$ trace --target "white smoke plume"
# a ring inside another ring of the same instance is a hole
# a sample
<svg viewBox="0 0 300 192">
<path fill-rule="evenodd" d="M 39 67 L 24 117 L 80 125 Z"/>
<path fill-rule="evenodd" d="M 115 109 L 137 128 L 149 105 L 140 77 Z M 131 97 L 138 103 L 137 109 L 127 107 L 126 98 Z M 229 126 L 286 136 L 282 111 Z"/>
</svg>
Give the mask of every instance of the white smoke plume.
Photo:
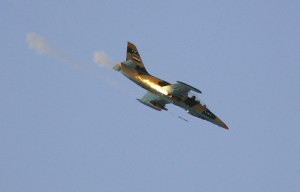
<svg viewBox="0 0 300 192">
<path fill-rule="evenodd" d="M 107 54 L 102 51 L 97 51 L 99 52 L 94 52 L 94 56 L 93 58 L 94 64 L 95 62 L 98 66 L 105 67 L 112 67 L 112 64 L 109 59 L 107 55 Z"/>
<path fill-rule="evenodd" d="M 69 56 L 69 55 L 62 51 L 57 48 L 51 46 L 47 44 L 43 37 L 33 32 L 27 34 L 26 38 L 29 48 L 33 49 L 39 54 L 47 54 L 61 60 L 70 64 L 74 66 L 75 67 L 85 67 L 86 65 L 86 64 L 79 61 Z"/>
<path fill-rule="evenodd" d="M 42 54 L 52 54 L 54 51 L 55 53 L 54 49 L 49 46 L 48 46 L 43 37 L 40 36 L 35 33 L 31 32 L 32 33 L 28 33 L 26 39 L 28 43 L 29 47 L 30 48 L 36 50 L 37 53 Z"/>
<path fill-rule="evenodd" d="M 125 86 L 120 84 L 120 83 L 96 69 L 95 65 L 89 65 L 78 60 L 66 54 L 66 52 L 59 49 L 51 46 L 47 43 L 43 37 L 33 32 L 26 34 L 26 40 L 28 44 L 29 48 L 33 49 L 34 50 L 39 54 L 45 54 L 56 58 L 74 67 L 82 69 L 94 75 L 108 84 L 115 88 L 127 93 L 128 94 L 132 96 L 134 91 L 130 90 Z M 112 63 L 110 62 L 109 58 L 105 52 L 103 52 L 97 51 L 99 52 L 94 52 L 94 57 L 93 59 L 95 63 L 99 66 L 104 67 L 112 67 Z"/>
</svg>

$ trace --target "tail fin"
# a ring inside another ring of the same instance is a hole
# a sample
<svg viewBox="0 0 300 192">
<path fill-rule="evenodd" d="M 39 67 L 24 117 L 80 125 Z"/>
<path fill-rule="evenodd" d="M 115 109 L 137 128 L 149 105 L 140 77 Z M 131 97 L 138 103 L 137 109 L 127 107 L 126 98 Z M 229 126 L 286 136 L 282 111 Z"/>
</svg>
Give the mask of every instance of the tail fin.
<svg viewBox="0 0 300 192">
<path fill-rule="evenodd" d="M 136 65 L 136 69 L 144 72 L 149 73 L 146 70 L 142 60 L 136 46 L 130 42 L 128 42 L 127 49 L 126 61 L 128 60 L 132 60 Z"/>
<path fill-rule="evenodd" d="M 127 53 L 126 60 L 132 60 L 139 63 L 142 63 L 142 61 L 136 46 L 130 42 L 128 42 L 127 49 Z"/>
</svg>

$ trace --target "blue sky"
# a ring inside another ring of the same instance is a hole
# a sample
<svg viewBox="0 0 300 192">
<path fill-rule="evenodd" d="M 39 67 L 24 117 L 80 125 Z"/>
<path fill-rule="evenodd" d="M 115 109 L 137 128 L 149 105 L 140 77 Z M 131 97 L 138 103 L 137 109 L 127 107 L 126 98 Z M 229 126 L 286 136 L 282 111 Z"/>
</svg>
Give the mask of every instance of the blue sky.
<svg viewBox="0 0 300 192">
<path fill-rule="evenodd" d="M 117 1 L 11 1 L 2 1 L 0 8 L 0 50 L 1 54 L 0 79 L 0 191 L 11 192 L 28 191 L 32 192 L 117 191 L 252 191 L 288 191 L 295 192 L 300 190 L 300 131 L 299 126 L 300 88 L 300 5 L 299 1 L 260 0 L 248 1 Z M 177 80 L 185 82 L 202 90 L 201 100 L 230 127 L 229 131 L 188 115 L 181 109 L 169 105 L 169 112 L 157 112 L 138 103 L 135 99 L 143 96 L 145 91 L 111 69 L 97 66 L 93 61 L 93 54 L 97 51 L 106 52 L 112 64 L 124 60 L 127 41 L 135 42 L 149 73 L 173 83 Z M 65 59 L 55 54 L 39 54 L 28 46 L 26 37 L 31 32 L 44 38 L 48 45 L 63 54 Z M 177 119 L 177 114 L 187 119 L 190 123 Z M 74 63 L 84 64 L 78 67 Z"/>
</svg>

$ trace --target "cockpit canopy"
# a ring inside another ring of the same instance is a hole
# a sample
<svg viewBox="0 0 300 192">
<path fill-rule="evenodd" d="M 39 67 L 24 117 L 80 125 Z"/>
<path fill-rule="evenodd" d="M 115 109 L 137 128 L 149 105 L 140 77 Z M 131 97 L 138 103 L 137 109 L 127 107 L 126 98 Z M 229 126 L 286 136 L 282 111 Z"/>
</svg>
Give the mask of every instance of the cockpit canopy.
<svg viewBox="0 0 300 192">
<path fill-rule="evenodd" d="M 196 94 L 190 91 L 188 94 L 188 98 L 190 99 L 188 99 L 191 103 L 194 102 L 198 104 L 198 103 L 202 105 L 202 106 L 206 106 L 204 102 L 198 98 Z"/>
</svg>

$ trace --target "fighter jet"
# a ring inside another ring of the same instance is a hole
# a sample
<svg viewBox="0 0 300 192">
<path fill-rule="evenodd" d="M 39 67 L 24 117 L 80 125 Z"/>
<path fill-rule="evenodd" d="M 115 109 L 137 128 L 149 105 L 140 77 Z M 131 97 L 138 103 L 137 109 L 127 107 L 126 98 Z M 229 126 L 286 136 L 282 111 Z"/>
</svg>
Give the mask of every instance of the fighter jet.
<svg viewBox="0 0 300 192">
<path fill-rule="evenodd" d="M 227 125 L 213 113 L 212 113 L 202 101 L 196 97 L 195 93 L 201 94 L 202 92 L 198 89 L 192 86 L 182 82 L 178 80 L 176 84 L 171 84 L 163 80 L 149 74 L 144 65 L 140 55 L 136 46 L 128 41 L 126 61 L 120 62 L 115 65 L 113 69 L 120 72 L 129 79 L 138 85 L 147 90 L 147 93 L 140 99 L 136 99 L 147 106 L 159 111 L 163 110 L 167 110 L 166 104 L 173 104 L 182 108 L 188 113 L 196 117 L 206 120 L 223 128 L 228 129 Z"/>
</svg>

